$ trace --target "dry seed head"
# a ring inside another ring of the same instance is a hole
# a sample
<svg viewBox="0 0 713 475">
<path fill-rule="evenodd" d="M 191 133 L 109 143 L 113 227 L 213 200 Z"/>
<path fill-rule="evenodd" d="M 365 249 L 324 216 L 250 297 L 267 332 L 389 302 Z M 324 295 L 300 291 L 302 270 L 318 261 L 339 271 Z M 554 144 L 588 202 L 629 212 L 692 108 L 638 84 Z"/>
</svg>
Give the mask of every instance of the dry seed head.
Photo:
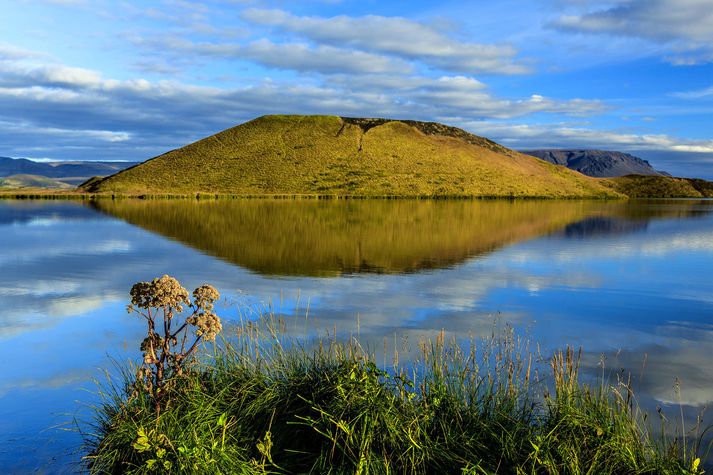
<svg viewBox="0 0 713 475">
<path fill-rule="evenodd" d="M 220 298 L 220 294 L 212 285 L 205 284 L 193 290 L 194 307 L 207 311 L 212 311 L 214 307 L 214 302 Z"/>
<path fill-rule="evenodd" d="M 181 312 L 184 304 L 188 305 L 190 304 L 188 291 L 174 278 L 165 275 L 160 278 L 156 278 L 149 282 L 140 282 L 135 284 L 130 291 L 131 299 L 131 306 L 147 309 L 150 308 L 173 307 L 176 311 Z"/>
<path fill-rule="evenodd" d="M 215 314 L 211 312 L 203 312 L 187 319 L 187 322 L 192 325 L 198 327 L 196 331 L 197 336 L 203 336 L 206 341 L 214 341 L 216 336 L 222 329 L 222 325 L 219 317 Z"/>
</svg>

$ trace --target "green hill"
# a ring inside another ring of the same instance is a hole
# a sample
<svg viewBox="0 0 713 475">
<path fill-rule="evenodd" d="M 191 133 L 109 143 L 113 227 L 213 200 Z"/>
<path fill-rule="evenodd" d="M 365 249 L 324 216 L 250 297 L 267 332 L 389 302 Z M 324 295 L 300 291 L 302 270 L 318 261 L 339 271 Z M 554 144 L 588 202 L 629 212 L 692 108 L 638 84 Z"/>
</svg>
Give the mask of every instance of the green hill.
<svg viewBox="0 0 713 475">
<path fill-rule="evenodd" d="M 713 198 L 713 183 L 702 179 L 680 178 L 666 176 L 644 175 L 630 175 L 602 181 L 604 184 L 625 195 L 631 198 Z"/>
<path fill-rule="evenodd" d="M 196 192 L 249 195 L 425 196 L 526 197 L 618 197 L 622 196 L 601 182 L 578 173 L 514 151 L 459 129 L 433 123 L 379 119 L 354 119 L 331 116 L 264 116 L 159 156 L 109 177 L 86 184 L 84 190 L 97 193 L 152 194 L 192 194 Z"/>
</svg>

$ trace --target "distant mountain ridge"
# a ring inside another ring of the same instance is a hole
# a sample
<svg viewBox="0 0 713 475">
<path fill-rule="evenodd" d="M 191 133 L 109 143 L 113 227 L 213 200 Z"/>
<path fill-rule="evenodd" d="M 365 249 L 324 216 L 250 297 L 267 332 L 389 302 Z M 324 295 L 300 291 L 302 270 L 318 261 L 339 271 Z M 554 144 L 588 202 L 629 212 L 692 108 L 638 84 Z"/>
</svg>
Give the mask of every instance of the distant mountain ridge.
<svg viewBox="0 0 713 475">
<path fill-rule="evenodd" d="M 46 177 L 45 176 L 28 174 L 19 174 L 0 177 L 0 188 L 10 188 L 14 189 L 27 188 L 67 189 L 73 188 L 73 186 L 60 180 Z"/>
<path fill-rule="evenodd" d="M 76 185 L 94 176 L 108 176 L 138 163 L 135 162 L 115 162 L 99 161 L 85 162 L 77 161 L 55 162 L 37 162 L 32 160 L 21 158 L 0 157 L 0 177 L 8 177 L 16 175 L 31 175 L 56 179 L 63 182 Z"/>
<path fill-rule="evenodd" d="M 527 150 L 522 152 L 557 165 L 561 165 L 589 176 L 601 178 L 609 178 L 635 174 L 636 175 L 657 175 L 668 176 L 668 173 L 656 170 L 645 160 L 627 153 L 614 151 L 594 150 L 554 149 L 540 149 L 538 150 Z"/>
</svg>

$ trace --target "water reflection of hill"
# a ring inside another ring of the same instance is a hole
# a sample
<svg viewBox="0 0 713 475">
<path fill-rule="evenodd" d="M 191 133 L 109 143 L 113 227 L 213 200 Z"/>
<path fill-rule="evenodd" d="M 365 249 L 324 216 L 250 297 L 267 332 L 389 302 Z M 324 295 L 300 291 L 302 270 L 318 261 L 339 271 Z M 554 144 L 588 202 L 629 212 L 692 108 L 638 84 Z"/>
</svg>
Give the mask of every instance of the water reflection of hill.
<svg viewBox="0 0 713 475">
<path fill-rule="evenodd" d="M 645 231 L 652 220 L 671 219 L 688 219 L 704 216 L 711 213 L 710 205 L 699 200 L 671 201 L 664 202 L 660 200 L 656 201 L 643 201 L 610 203 L 599 207 L 594 214 L 576 222 L 567 225 L 559 232 L 566 238 L 584 239 L 588 238 L 627 234 Z"/>
<path fill-rule="evenodd" d="M 402 273 L 454 265 L 472 256 L 488 252 L 508 244 L 553 232 L 585 217 L 601 204 L 589 202 L 521 201 L 449 201 L 321 200 L 317 201 L 263 200 L 183 201 L 101 200 L 94 204 L 98 209 L 133 224 L 176 240 L 207 253 L 262 274 L 279 275 L 318 275 L 325 276 L 359 272 Z"/>
<path fill-rule="evenodd" d="M 98 215 L 85 207 L 80 202 L 60 201 L 55 201 L 3 200 L 0 210 L 0 226 L 25 223 L 31 221 L 56 219 L 69 220 L 79 220 L 98 219 Z"/>
<path fill-rule="evenodd" d="M 648 226 L 648 220 L 628 220 L 614 217 L 595 216 L 584 219 L 575 223 L 569 224 L 562 230 L 562 234 L 568 238 L 580 238 L 584 239 L 601 236 L 608 236 L 618 234 L 626 234 L 639 231 L 644 231 Z"/>
</svg>

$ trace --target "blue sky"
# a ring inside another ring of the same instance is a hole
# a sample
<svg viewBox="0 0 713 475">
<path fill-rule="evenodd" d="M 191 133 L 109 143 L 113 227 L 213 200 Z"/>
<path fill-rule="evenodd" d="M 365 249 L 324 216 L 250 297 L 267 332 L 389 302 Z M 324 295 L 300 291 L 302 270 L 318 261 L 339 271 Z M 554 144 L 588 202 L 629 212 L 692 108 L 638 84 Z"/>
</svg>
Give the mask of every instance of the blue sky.
<svg viewBox="0 0 713 475">
<path fill-rule="evenodd" d="M 593 148 L 626 151 L 651 161 L 654 166 L 677 175 L 713 178 L 713 0 L 574 0 L 402 2 L 334 0 L 312 1 L 215 0 L 204 2 L 169 0 L 151 2 L 95 0 L 0 1 L 0 155 L 41 159 L 114 160 L 143 160 L 263 114 L 292 113 L 390 117 L 438 121 L 458 126 L 515 148 Z"/>
</svg>

